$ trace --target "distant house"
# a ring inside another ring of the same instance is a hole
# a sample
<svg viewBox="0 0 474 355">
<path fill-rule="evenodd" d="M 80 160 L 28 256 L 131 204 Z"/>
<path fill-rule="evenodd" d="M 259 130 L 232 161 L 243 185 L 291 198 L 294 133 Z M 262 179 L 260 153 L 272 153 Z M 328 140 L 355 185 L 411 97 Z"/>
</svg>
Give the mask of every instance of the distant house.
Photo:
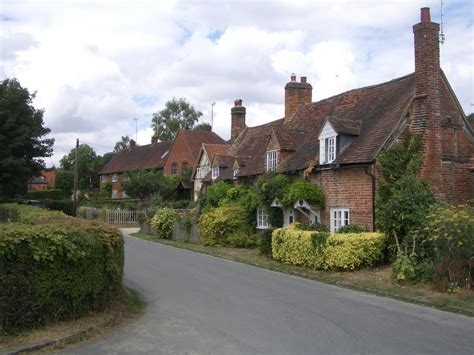
<svg viewBox="0 0 474 355">
<path fill-rule="evenodd" d="M 431 22 L 429 8 L 422 8 L 421 13 L 421 22 L 413 26 L 414 37 L 415 67 L 414 73 L 380 84 L 352 90 L 317 102 L 312 102 L 312 87 L 303 76 L 298 82 L 294 74 L 285 87 L 285 117 L 257 127 L 247 127 L 245 121 L 246 109 L 242 105 L 242 100 L 236 100 L 231 112 L 231 145 L 223 155 L 228 170 L 233 156 L 232 166 L 238 180 L 251 182 L 260 175 L 268 171 L 306 177 L 324 190 L 326 198 L 326 206 L 322 210 L 302 200 L 289 207 L 274 201 L 272 207 L 283 209 L 285 225 L 295 221 L 307 223 L 322 222 L 334 232 L 348 223 L 375 229 L 375 213 L 374 200 L 381 176 L 377 158 L 394 143 L 404 139 L 406 132 L 419 133 L 423 142 L 422 154 L 423 160 L 421 175 L 440 199 L 455 204 L 474 198 L 474 138 L 473 131 L 445 75 L 440 67 L 439 54 L 439 25 Z M 209 157 L 204 147 L 201 152 L 200 166 L 219 167 L 221 159 Z M 256 219 L 258 228 L 268 228 L 265 209 L 258 209 Z"/>
<path fill-rule="evenodd" d="M 32 191 L 45 190 L 50 189 L 55 187 L 56 171 L 55 167 L 50 168 L 46 168 L 41 171 L 41 175 L 37 177 L 33 177 L 28 180 L 28 191 Z"/>
<path fill-rule="evenodd" d="M 148 145 L 138 146 L 132 138 L 129 147 L 118 152 L 99 172 L 101 190 L 105 183 L 109 181 L 112 185 L 112 193 L 111 198 L 123 198 L 127 197 L 126 193 L 123 189 L 120 180 L 121 176 L 127 171 L 132 170 L 163 170 L 167 157 L 171 150 L 172 142 L 168 141 L 158 142 L 156 138 L 152 138 L 152 143 Z"/>
<path fill-rule="evenodd" d="M 128 170 L 158 170 L 163 172 L 165 176 L 191 174 L 196 163 L 199 151 L 203 143 L 219 144 L 226 143 L 223 139 L 213 132 L 209 130 L 197 131 L 182 130 L 178 131 L 176 138 L 172 141 L 158 142 L 155 136 L 152 139 L 152 143 L 148 145 L 139 146 L 135 144 L 135 140 L 131 140 L 129 148 L 122 150 L 99 172 L 102 188 L 104 183 L 108 181 L 112 182 L 112 198 L 123 198 L 127 197 L 126 193 L 123 189 L 120 180 L 121 175 Z M 184 181 L 179 188 L 190 191 L 191 187 Z"/>
</svg>

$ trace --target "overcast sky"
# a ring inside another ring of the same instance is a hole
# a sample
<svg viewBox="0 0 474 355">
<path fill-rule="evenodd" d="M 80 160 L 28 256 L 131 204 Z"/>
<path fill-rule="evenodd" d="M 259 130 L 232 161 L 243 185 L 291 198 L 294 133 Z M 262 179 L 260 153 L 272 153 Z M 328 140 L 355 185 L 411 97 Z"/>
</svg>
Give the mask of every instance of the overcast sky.
<svg viewBox="0 0 474 355">
<path fill-rule="evenodd" d="M 379 83 L 414 72 L 412 25 L 419 22 L 420 7 L 431 7 L 432 21 L 440 23 L 440 1 L 423 0 L 299 1 L 185 1 L 105 0 L 101 1 L 47 0 L 40 1 L 0 0 L 0 79 L 16 77 L 31 92 L 38 91 L 34 106 L 45 110 L 45 125 L 50 128 L 55 139 L 54 156 L 46 161 L 49 167 L 74 147 L 76 137 L 93 147 L 99 155 L 112 150 L 115 142 L 125 135 L 135 136 L 134 118 L 138 118 L 138 144 L 149 144 L 152 133 L 150 126 L 152 114 L 163 109 L 165 102 L 173 97 L 186 97 L 197 109 L 203 112 L 202 122 L 210 122 L 212 102 L 216 102 L 214 109 L 214 130 L 226 140 L 230 135 L 230 112 L 234 99 L 241 98 L 247 109 L 247 125 L 252 126 L 283 117 L 284 86 L 292 73 L 307 77 L 313 88 L 313 102 L 350 89 Z M 441 47 L 442 66 L 466 114 L 474 112 L 474 34 L 472 1 L 444 0 L 444 33 L 447 41 Z"/>
</svg>

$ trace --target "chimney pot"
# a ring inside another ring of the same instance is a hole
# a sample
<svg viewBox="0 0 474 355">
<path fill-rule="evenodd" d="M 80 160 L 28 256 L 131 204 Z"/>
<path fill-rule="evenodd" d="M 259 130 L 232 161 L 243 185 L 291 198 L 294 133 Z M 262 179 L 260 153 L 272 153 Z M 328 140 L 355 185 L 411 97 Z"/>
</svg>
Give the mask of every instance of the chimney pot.
<svg viewBox="0 0 474 355">
<path fill-rule="evenodd" d="M 234 102 L 234 107 L 241 107 L 242 105 L 242 99 L 236 99 Z"/>
<path fill-rule="evenodd" d="M 430 12 L 430 8 L 428 7 L 423 7 L 425 8 L 421 8 L 421 21 L 422 23 L 427 22 L 431 22 Z"/>
<path fill-rule="evenodd" d="M 136 144 L 135 140 L 131 139 L 129 143 L 131 149 L 132 148 L 136 146 Z"/>
<path fill-rule="evenodd" d="M 152 136 L 151 139 L 151 143 L 153 144 L 158 142 L 158 137 L 156 136 Z"/>
<path fill-rule="evenodd" d="M 303 76 L 301 78 L 301 83 L 306 83 L 307 81 L 307 77 Z"/>
<path fill-rule="evenodd" d="M 293 73 L 292 72 L 290 80 L 293 82 L 297 81 L 296 80 L 296 75 Z"/>
</svg>

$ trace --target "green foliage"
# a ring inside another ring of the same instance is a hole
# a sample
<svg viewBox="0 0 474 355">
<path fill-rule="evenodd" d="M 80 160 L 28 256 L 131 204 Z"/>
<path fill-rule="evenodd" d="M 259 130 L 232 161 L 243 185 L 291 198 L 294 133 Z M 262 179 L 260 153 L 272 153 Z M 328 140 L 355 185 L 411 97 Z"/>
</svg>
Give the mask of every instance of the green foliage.
<svg viewBox="0 0 474 355">
<path fill-rule="evenodd" d="M 258 178 L 255 183 L 255 187 L 257 192 L 260 196 L 264 205 L 269 207 L 275 198 L 282 200 L 284 193 L 290 184 L 289 178 L 285 175 L 281 174 L 277 174 L 274 172 L 267 172 Z"/>
<path fill-rule="evenodd" d="M 303 179 L 299 179 L 292 183 L 285 191 L 283 197 L 281 201 L 285 206 L 291 206 L 300 199 L 304 199 L 309 203 L 319 206 L 320 208 L 324 208 L 325 202 L 325 198 L 323 190 L 318 186 L 308 181 Z"/>
<path fill-rule="evenodd" d="M 172 235 L 174 224 L 177 220 L 179 215 L 173 210 L 168 208 L 163 208 L 165 209 L 158 210 L 152 218 L 150 222 L 151 227 L 155 230 L 159 238 L 164 239 L 170 239 Z"/>
<path fill-rule="evenodd" d="M 337 233 L 349 233 L 353 234 L 356 233 L 360 233 L 369 232 L 368 228 L 364 227 L 361 227 L 357 225 L 352 224 L 348 224 L 340 228 L 339 229 Z"/>
<path fill-rule="evenodd" d="M 208 187 L 207 194 L 203 197 L 202 202 L 202 208 L 213 208 L 218 207 L 220 203 L 226 196 L 228 191 L 232 186 L 232 185 L 221 181 L 220 182 L 214 183 Z"/>
<path fill-rule="evenodd" d="M 158 195 L 158 200 L 161 201 L 167 200 L 175 198 L 177 188 L 180 180 L 180 176 L 164 176 L 161 171 L 143 170 L 133 170 L 126 172 L 121 180 L 122 185 L 128 196 L 139 199 L 143 202 L 149 202 L 154 195 Z"/>
<path fill-rule="evenodd" d="M 203 245 L 208 246 L 226 245 L 226 241 L 227 237 L 239 231 L 249 232 L 249 227 L 245 215 L 245 209 L 241 206 L 233 206 L 219 207 L 203 213 L 199 219 L 200 233 L 200 238 Z"/>
<path fill-rule="evenodd" d="M 70 193 L 72 192 L 74 183 L 74 171 L 72 170 L 66 170 L 61 168 L 57 168 L 59 169 L 56 169 L 56 184 L 55 182 L 56 188 L 57 188 Z"/>
<path fill-rule="evenodd" d="M 257 246 L 258 242 L 258 236 L 254 234 L 250 234 L 245 231 L 241 230 L 239 230 L 229 235 L 225 240 L 225 246 L 236 248 L 254 248 Z"/>
<path fill-rule="evenodd" d="M 57 211 L 50 211 L 45 209 L 33 207 L 27 205 L 23 205 L 12 203 L 7 204 L 0 204 L 0 222 L 17 222 L 25 224 L 33 224 L 42 219 L 46 217 L 50 218 L 53 216 L 59 217 L 63 217 L 64 213 Z"/>
<path fill-rule="evenodd" d="M 383 234 L 379 233 L 339 234 L 330 234 L 323 232 L 304 231 L 293 228 L 277 229 L 273 232 L 272 247 L 273 258 L 287 263 L 319 269 L 351 270 L 364 266 L 372 266 L 381 261 L 385 247 L 386 238 Z"/>
<path fill-rule="evenodd" d="M 433 208 L 428 215 L 426 221 L 426 225 L 415 233 L 415 238 L 427 238 L 434 249 L 438 263 L 437 274 L 437 279 L 440 280 L 446 279 L 449 283 L 454 283 L 460 286 L 472 283 L 474 268 L 474 207 L 468 206 L 460 206 L 440 205 Z"/>
<path fill-rule="evenodd" d="M 29 220 L 32 224 L 9 223 L 0 226 L 0 301 L 0 326 L 5 332 L 20 328 L 37 326 L 46 322 L 75 318 L 90 310 L 100 310 L 120 287 L 123 273 L 123 237 L 117 228 L 98 222 L 88 222 L 43 210 L 25 206 L 13 208 L 21 215 L 20 220 Z M 30 215 L 25 218 L 25 213 Z"/>
<path fill-rule="evenodd" d="M 269 229 L 268 229 L 259 234 L 260 240 L 259 238 L 258 247 L 260 254 L 266 256 L 270 258 L 272 257 L 272 234 L 273 230 Z"/>
<path fill-rule="evenodd" d="M 88 144 L 80 144 L 78 151 L 78 188 L 83 191 L 96 188 L 99 188 L 99 172 L 102 167 L 102 161 L 101 157 L 96 155 L 95 151 Z M 69 175 L 64 175 L 64 177 L 69 179 L 60 182 L 61 188 L 67 191 L 71 191 L 73 188 L 73 178 L 70 182 L 70 175 L 74 173 L 75 159 L 75 154 L 76 148 L 72 148 L 68 155 L 63 156 L 60 162 L 61 169 L 69 172 Z M 67 183 L 72 183 L 70 186 L 63 186 Z"/>
<path fill-rule="evenodd" d="M 319 223 L 316 223 L 308 225 L 303 224 L 298 222 L 295 222 L 288 227 L 293 229 L 310 231 L 325 232 L 329 232 L 328 228 L 323 224 Z"/>
<path fill-rule="evenodd" d="M 398 253 L 396 258 L 392 266 L 397 280 L 400 281 L 406 281 L 415 279 L 416 275 L 415 267 L 417 263 L 413 259 L 413 257 L 411 257 L 405 253 Z"/>
<path fill-rule="evenodd" d="M 102 183 L 102 187 L 101 194 L 103 198 L 111 198 L 112 194 L 112 182 L 110 181 L 105 181 Z"/>
<path fill-rule="evenodd" d="M 111 161 L 115 155 L 115 153 L 113 152 L 106 152 L 101 158 L 101 166 L 103 167 Z"/>
<path fill-rule="evenodd" d="M 68 215 L 73 216 L 74 216 L 73 203 L 74 202 L 69 199 L 64 200 L 60 200 L 42 199 L 44 200 L 40 200 L 44 203 L 44 207 L 50 210 L 59 211 L 61 211 Z"/>
<path fill-rule="evenodd" d="M 256 225 L 256 218 L 257 208 L 262 205 L 261 198 L 253 188 L 243 185 L 237 185 L 230 188 L 227 192 L 226 196 L 220 203 L 221 206 L 241 206 L 245 212 L 244 216 L 245 216 L 248 226 Z"/>
<path fill-rule="evenodd" d="M 57 200 L 62 200 L 67 198 L 68 196 L 67 192 L 63 190 L 59 189 L 49 189 L 51 190 L 33 191 L 28 191 L 25 195 L 25 199 L 29 199 L 40 200 L 44 199 Z"/>
<path fill-rule="evenodd" d="M 166 102 L 164 110 L 153 114 L 152 123 L 152 127 L 155 131 L 155 135 L 159 140 L 166 141 L 173 140 L 176 136 L 178 130 L 192 129 L 202 114 L 201 112 L 195 110 L 193 106 L 184 98 L 172 98 L 170 101 Z"/>
<path fill-rule="evenodd" d="M 130 138 L 127 134 L 126 136 L 122 136 L 120 141 L 116 142 L 116 143 L 114 147 L 113 154 L 117 154 L 119 152 L 128 148 L 130 144 Z"/>
<path fill-rule="evenodd" d="M 28 90 L 22 87 L 16 79 L 6 79 L 0 82 L 0 197 L 5 196 L 11 197 L 26 192 L 27 180 L 31 177 L 39 174 L 44 165 L 42 158 L 51 156 L 54 139 L 45 137 L 51 131 L 43 126 L 43 110 L 36 109 L 32 104 L 36 93 L 30 94 Z"/>
</svg>

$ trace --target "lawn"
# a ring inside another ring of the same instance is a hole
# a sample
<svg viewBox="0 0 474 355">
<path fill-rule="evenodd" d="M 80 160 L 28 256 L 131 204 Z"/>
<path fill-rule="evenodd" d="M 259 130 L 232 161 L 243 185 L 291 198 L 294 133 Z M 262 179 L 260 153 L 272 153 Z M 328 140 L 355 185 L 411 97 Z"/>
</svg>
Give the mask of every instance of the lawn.
<svg viewBox="0 0 474 355">
<path fill-rule="evenodd" d="M 242 249 L 222 247 L 207 247 L 200 245 L 161 239 L 149 234 L 140 232 L 131 235 L 144 239 L 168 245 L 243 263 L 275 271 L 294 275 L 330 284 L 409 302 L 423 305 L 442 310 L 474 316 L 474 291 L 464 290 L 451 294 L 436 291 L 430 284 L 424 284 L 398 283 L 394 278 L 390 266 L 384 266 L 344 272 L 316 270 L 282 263 L 259 254 L 258 250 L 252 249 Z"/>
</svg>

